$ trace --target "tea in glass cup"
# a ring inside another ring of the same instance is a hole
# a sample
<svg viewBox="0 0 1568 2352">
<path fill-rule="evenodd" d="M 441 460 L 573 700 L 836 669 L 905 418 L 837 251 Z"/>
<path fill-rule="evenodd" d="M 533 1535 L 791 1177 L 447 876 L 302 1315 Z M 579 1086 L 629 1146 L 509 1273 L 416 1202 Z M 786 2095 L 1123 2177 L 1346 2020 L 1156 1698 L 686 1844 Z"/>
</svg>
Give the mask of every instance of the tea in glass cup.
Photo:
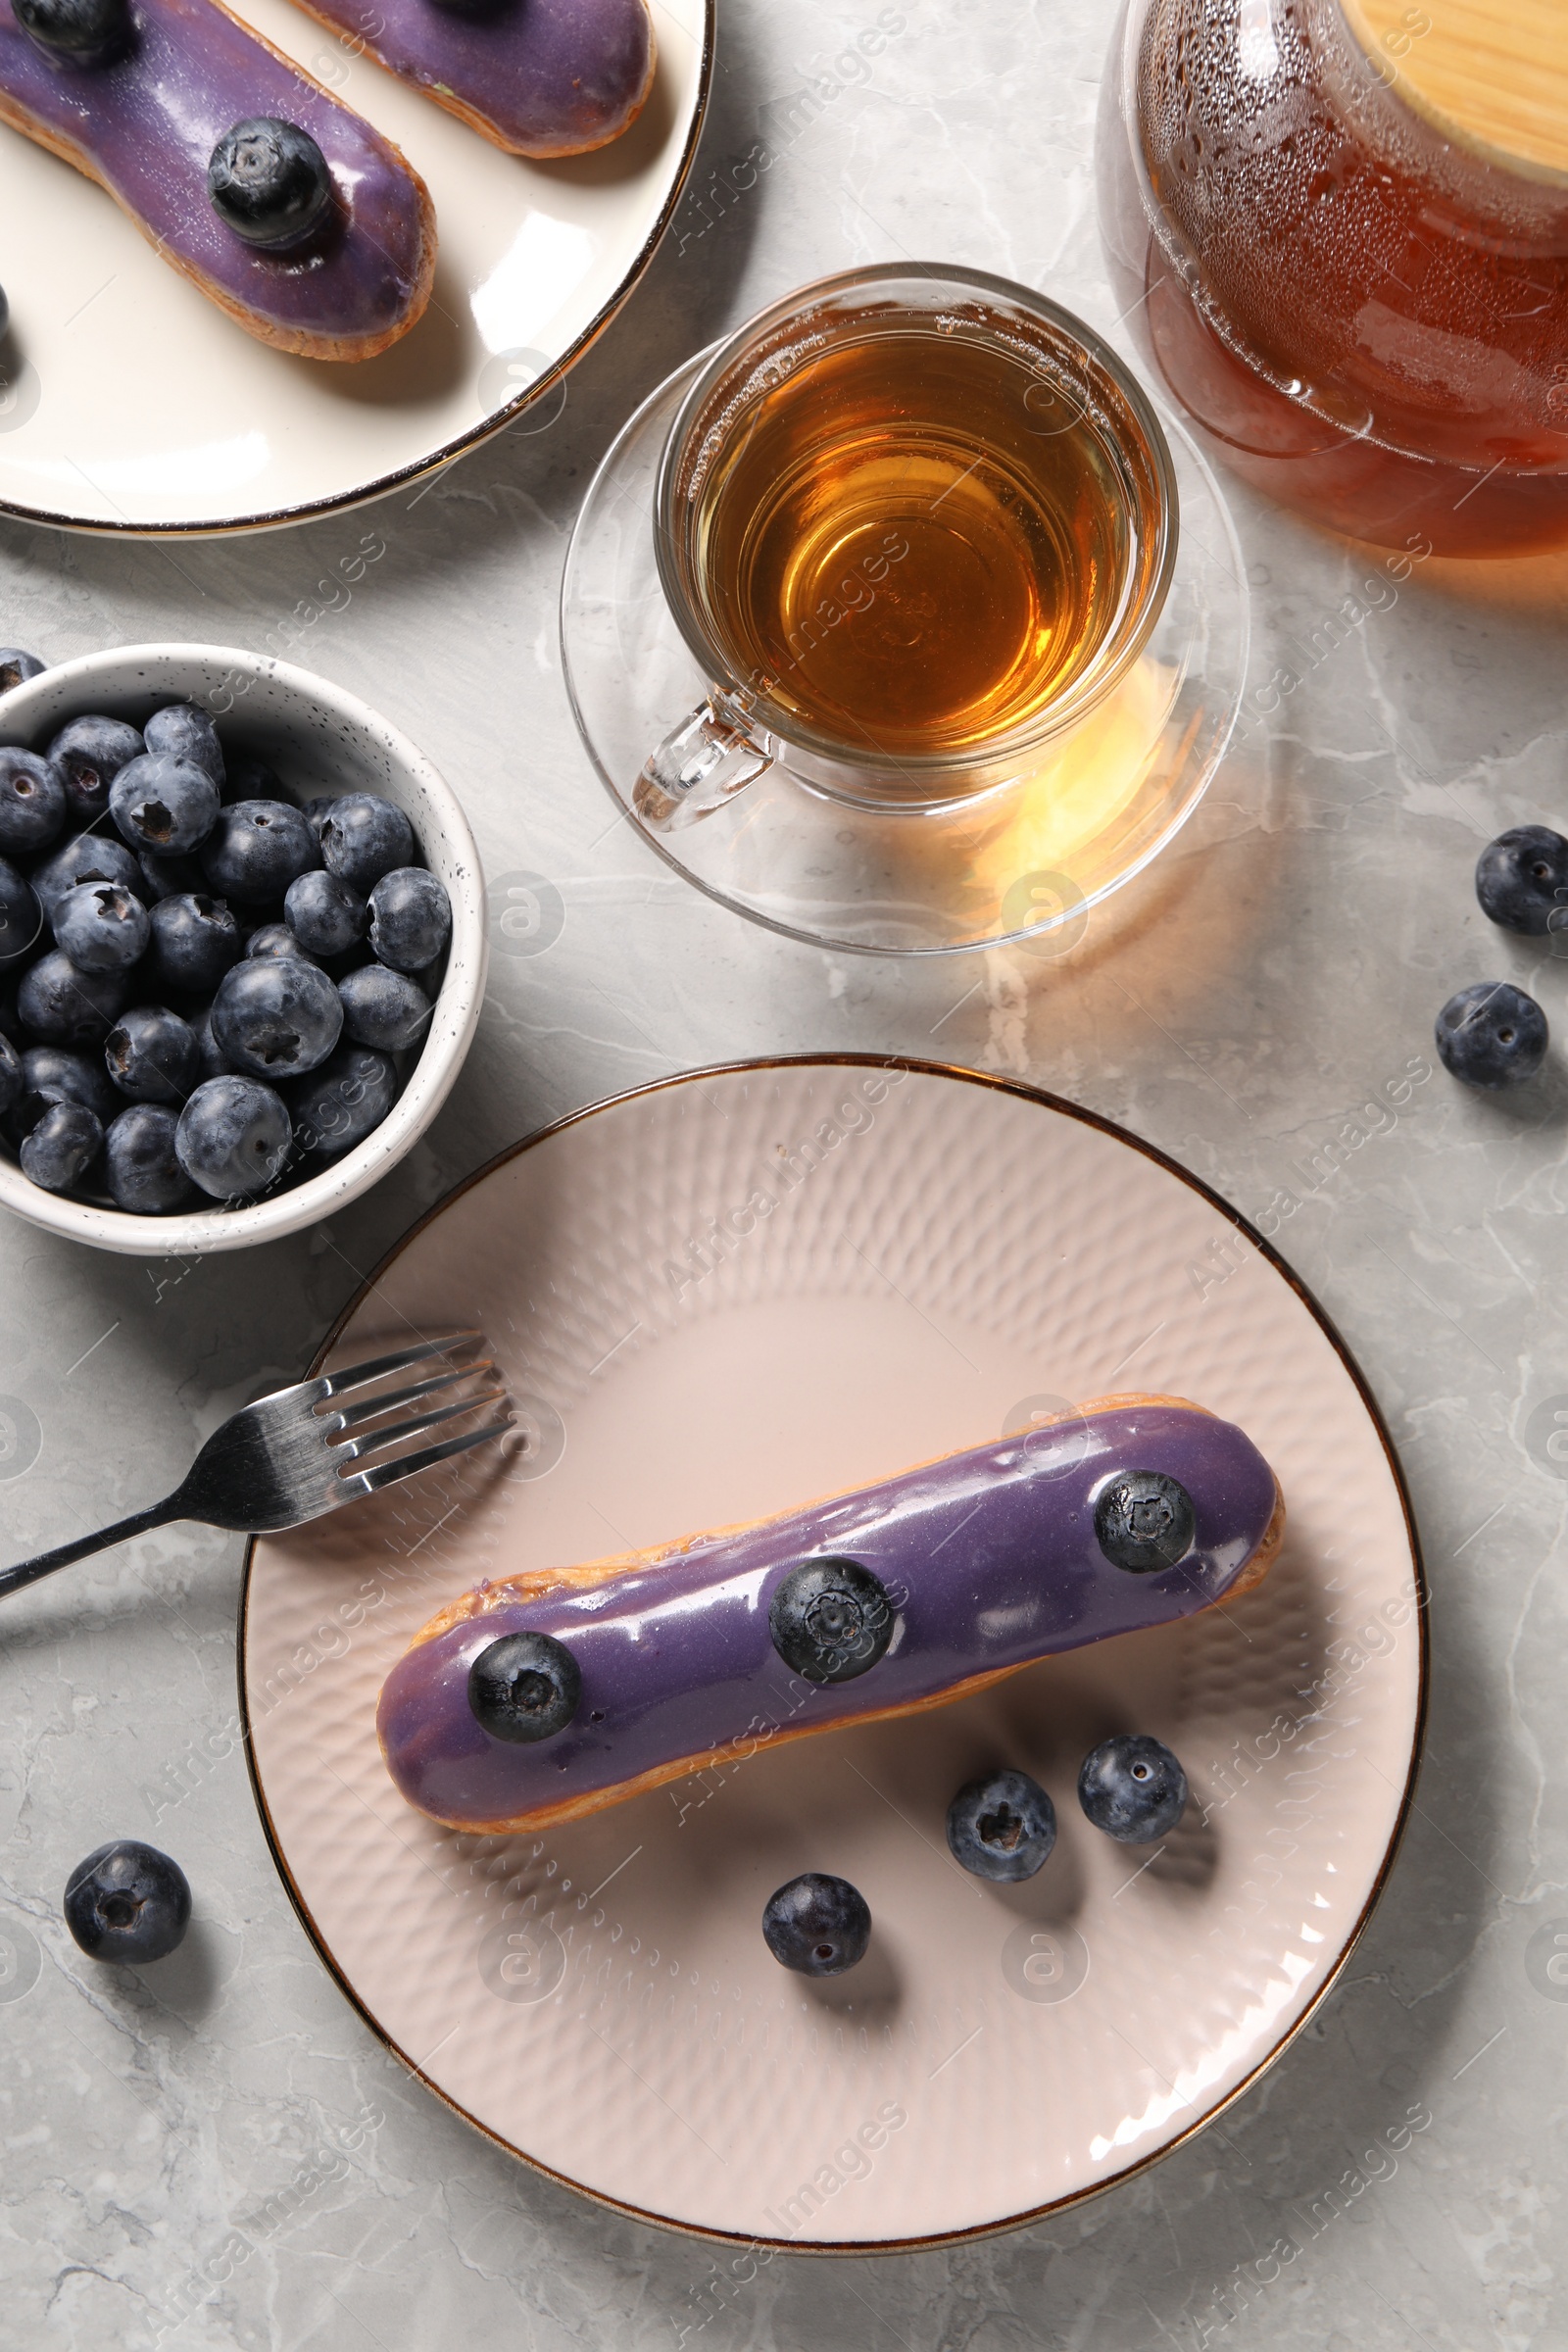
<svg viewBox="0 0 1568 2352">
<path fill-rule="evenodd" d="M 1015 779 L 1127 677 L 1156 623 L 1177 553 L 1176 482 L 1162 430 L 1140 386 L 1093 331 L 1045 299 L 1000 279 L 907 265 L 843 273 L 775 306 L 718 347 L 692 384 L 667 437 L 655 500 L 659 571 L 671 613 L 711 687 L 708 701 L 650 757 L 637 791 L 638 815 L 662 831 L 711 812 L 777 760 L 809 788 L 860 806 L 932 808 L 957 803 Z"/>
</svg>

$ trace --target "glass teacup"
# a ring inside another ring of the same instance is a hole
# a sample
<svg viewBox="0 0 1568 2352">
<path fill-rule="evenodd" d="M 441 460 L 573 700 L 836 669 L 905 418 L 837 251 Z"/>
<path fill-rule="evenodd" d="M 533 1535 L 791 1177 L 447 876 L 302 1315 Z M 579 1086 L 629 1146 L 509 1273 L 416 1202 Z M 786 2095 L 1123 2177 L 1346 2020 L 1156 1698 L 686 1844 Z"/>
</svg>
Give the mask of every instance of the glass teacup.
<svg viewBox="0 0 1568 2352">
<path fill-rule="evenodd" d="M 1162 427 L 1138 383 L 1094 330 L 1029 289 L 984 274 L 906 263 L 839 273 L 772 305 L 715 348 L 687 391 L 664 443 L 655 497 L 657 570 L 671 614 L 709 686 L 706 698 L 646 760 L 633 800 L 640 820 L 664 833 L 711 813 L 775 764 L 816 793 L 867 809 L 949 808 L 1019 779 L 1128 679 L 1156 625 L 1177 557 L 1176 478 Z"/>
</svg>

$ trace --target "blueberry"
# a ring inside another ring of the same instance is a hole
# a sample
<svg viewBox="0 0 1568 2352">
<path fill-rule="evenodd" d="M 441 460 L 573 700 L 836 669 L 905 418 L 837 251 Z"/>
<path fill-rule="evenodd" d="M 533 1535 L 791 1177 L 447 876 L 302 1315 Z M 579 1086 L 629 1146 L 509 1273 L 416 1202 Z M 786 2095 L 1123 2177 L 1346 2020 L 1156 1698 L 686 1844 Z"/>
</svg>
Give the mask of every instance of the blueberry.
<svg viewBox="0 0 1568 2352">
<path fill-rule="evenodd" d="M 298 1084 L 289 1102 L 300 1152 L 316 1152 L 325 1157 L 336 1157 L 365 1139 L 385 1117 L 398 1094 L 396 1069 L 389 1055 L 350 1043 L 341 1045 L 319 1069 Z"/>
<path fill-rule="evenodd" d="M 177 1122 L 172 1109 L 141 1100 L 121 1110 L 107 1129 L 104 1144 L 107 1187 L 118 1207 L 129 1213 L 161 1215 L 190 1206 L 198 1197 L 175 1152 Z"/>
<path fill-rule="evenodd" d="M 67 1884 L 64 1901 L 65 1922 L 78 1946 L 90 1957 L 108 1962 L 145 1963 L 163 1958 L 175 1949 L 184 1936 L 191 1913 L 191 1893 L 184 1874 L 171 1858 L 140 1840 L 122 1839 L 100 1846 L 75 1867 Z"/>
<path fill-rule="evenodd" d="M 121 971 L 139 961 L 152 936 L 148 913 L 141 901 L 120 885 L 109 883 L 83 883 L 57 899 L 50 919 L 56 941 L 79 971 Z"/>
<path fill-rule="evenodd" d="M 235 123 L 214 146 L 207 172 L 208 194 L 216 212 L 245 242 L 273 250 L 302 242 L 321 222 L 331 204 L 332 182 L 323 155 L 315 140 L 296 124 L 274 118 L 253 118 Z"/>
<path fill-rule="evenodd" d="M 64 1046 L 100 1045 L 124 1004 L 129 977 L 123 970 L 83 972 L 75 968 L 64 952 L 57 949 L 42 956 L 23 976 L 18 994 L 18 1008 L 23 1025 L 37 1041 Z"/>
<path fill-rule="evenodd" d="M 9 747 L 0 747 L 0 855 L 24 855 L 44 849 L 58 836 L 65 822 L 67 800 L 64 784 L 46 760 L 28 752 Z"/>
<path fill-rule="evenodd" d="M 347 1035 L 356 1042 L 393 1053 L 414 1044 L 427 1025 L 432 1011 L 430 1001 L 413 979 L 371 963 L 345 975 L 338 985 Z"/>
<path fill-rule="evenodd" d="M 43 52 L 81 65 L 106 59 L 122 45 L 130 24 L 126 0 L 13 0 L 14 16 L 23 28 Z"/>
<path fill-rule="evenodd" d="M 231 1074 L 231 1065 L 212 1035 L 211 1012 L 210 1007 L 191 1024 L 198 1051 L 198 1082 L 215 1077 Z"/>
<path fill-rule="evenodd" d="M 1050 1856 L 1056 1838 L 1056 1820 L 1052 1798 L 1030 1776 L 1013 1770 L 997 1770 L 967 1784 L 954 1796 L 947 1818 L 947 1839 L 954 1857 L 972 1874 L 995 1882 L 1014 1883 L 1034 1876 Z"/>
<path fill-rule="evenodd" d="M 0 648 L 0 695 L 8 693 L 18 686 L 42 673 L 48 665 L 32 654 L 17 648 Z"/>
<path fill-rule="evenodd" d="M 194 1030 L 175 1013 L 158 1005 L 137 1005 L 124 1012 L 106 1040 L 104 1057 L 110 1079 L 122 1095 L 143 1102 L 181 1104 L 200 1079 L 200 1052 Z"/>
<path fill-rule="evenodd" d="M 774 1647 L 792 1669 L 814 1683 L 836 1683 L 853 1679 L 872 1668 L 886 1651 L 894 1627 L 894 1610 L 884 1586 L 872 1572 L 851 1558 L 827 1557 L 808 1561 L 791 1571 L 775 1590 L 769 1609 L 769 1629 Z"/>
<path fill-rule="evenodd" d="M 119 831 L 134 852 L 148 850 L 163 855 L 186 853 L 200 845 L 211 831 L 220 808 L 218 787 L 206 769 L 192 761 L 158 753 L 148 753 L 126 764 L 115 778 L 110 791 L 111 811 Z"/>
<path fill-rule="evenodd" d="M 220 812 L 201 858 L 210 886 L 239 903 L 254 905 L 281 899 L 295 877 L 320 864 L 320 853 L 300 810 L 277 801 L 254 801 L 232 804 Z"/>
<path fill-rule="evenodd" d="M 368 901 L 370 917 L 369 942 L 374 954 L 383 964 L 410 973 L 424 968 L 444 951 L 451 934 L 451 909 L 447 892 L 436 876 L 420 866 L 397 867 L 375 884 Z"/>
<path fill-rule="evenodd" d="M 100 1058 L 50 1045 L 25 1048 L 21 1057 L 24 1087 L 13 1115 L 14 1131 L 28 1133 L 49 1107 L 56 1102 L 73 1102 L 90 1109 L 105 1127 L 121 1106 Z"/>
<path fill-rule="evenodd" d="M 314 837 L 319 843 L 322 826 L 337 805 L 337 796 L 315 796 L 304 804 L 303 812 Z"/>
<path fill-rule="evenodd" d="M 34 890 L 9 862 L 0 858 L 0 970 L 5 970 L 32 952 L 37 945 L 42 931 L 42 912 Z"/>
<path fill-rule="evenodd" d="M 467 1679 L 468 1703 L 475 1720 L 493 1738 L 513 1743 L 533 1742 L 556 1735 L 574 1719 L 581 1696 L 581 1673 L 574 1658 L 564 1644 L 546 1635 L 520 1631 L 490 1642 L 473 1660 Z"/>
<path fill-rule="evenodd" d="M 1095 1531 L 1101 1549 L 1111 1564 L 1134 1573 L 1150 1573 L 1168 1568 L 1183 1558 L 1193 1544 L 1196 1529 L 1193 1505 L 1187 1491 L 1175 1479 L 1156 1472 L 1129 1472 L 1110 1478 L 1095 1498 Z"/>
<path fill-rule="evenodd" d="M 142 756 L 145 746 L 140 732 L 125 722 L 109 716 L 89 714 L 70 720 L 50 742 L 46 757 L 65 788 L 69 820 L 84 826 L 93 824 L 108 812 L 110 788 L 115 775 L 132 759 Z"/>
<path fill-rule="evenodd" d="M 1507 829 L 1483 851 L 1476 866 L 1475 883 L 1478 900 L 1484 912 L 1494 923 L 1517 932 L 1538 936 L 1568 927 L 1568 839 L 1545 826 L 1532 825 Z"/>
<path fill-rule="evenodd" d="M 336 1046 L 343 1024 L 343 1006 L 335 986 L 318 967 L 298 956 L 243 961 L 224 976 L 213 1003 L 212 1019 L 214 1039 L 236 1069 L 261 1078 L 287 1078 L 318 1068 Z"/>
<path fill-rule="evenodd" d="M 1175 1755 L 1161 1741 L 1145 1735 L 1118 1735 L 1106 1740 L 1085 1757 L 1077 1779 L 1080 1806 L 1092 1824 L 1119 1841 L 1133 1843 L 1153 1841 L 1175 1828 L 1189 1799 L 1187 1776 Z"/>
<path fill-rule="evenodd" d="M 815 1977 L 835 1976 L 858 1964 L 867 1948 L 872 1919 L 863 1897 L 849 1881 L 810 1871 L 778 1887 L 765 1904 L 762 1919 L 762 1935 L 775 1959 L 785 1968 Z"/>
<path fill-rule="evenodd" d="M 273 923 L 258 926 L 246 940 L 245 959 L 262 960 L 291 957 L 314 963 L 315 957 L 310 956 L 291 928 L 285 923 Z"/>
<path fill-rule="evenodd" d="M 283 1167 L 289 1153 L 292 1130 L 288 1113 L 276 1091 L 246 1076 L 228 1075 L 210 1078 L 197 1087 L 179 1115 L 174 1146 L 182 1168 L 206 1192 L 218 1199 L 246 1197 L 266 1189 Z"/>
<path fill-rule="evenodd" d="M 202 892 L 167 898 L 152 908 L 150 967 L 166 988 L 198 996 L 212 994 L 242 954 L 239 926 L 226 905 Z"/>
<path fill-rule="evenodd" d="M 285 898 L 285 919 L 302 947 L 313 956 L 334 956 L 345 953 L 365 937 L 369 917 L 366 899 L 322 868 L 302 874 L 289 885 Z"/>
<path fill-rule="evenodd" d="M 1480 982 L 1462 990 L 1449 999 L 1438 1016 L 1435 1031 L 1439 1056 L 1449 1073 L 1476 1088 L 1494 1090 L 1531 1079 L 1539 1072 L 1546 1052 L 1548 1033 L 1545 1015 L 1533 998 L 1506 982 Z"/>
<path fill-rule="evenodd" d="M 228 760 L 223 795 L 225 805 L 252 800 L 279 802 L 294 806 L 294 795 L 281 781 L 268 762 L 253 754 L 241 754 Z"/>
<path fill-rule="evenodd" d="M 225 765 L 215 723 L 208 713 L 195 705 L 168 705 L 153 714 L 143 730 L 147 751 L 202 767 L 216 785 L 221 788 L 225 780 Z"/>
<path fill-rule="evenodd" d="M 205 894 L 206 881 L 198 860 L 191 855 L 164 856 L 143 850 L 136 858 L 135 863 L 141 877 L 141 895 L 149 906 L 173 896 Z"/>
<path fill-rule="evenodd" d="M 96 1114 L 77 1102 L 52 1102 L 22 1143 L 19 1153 L 23 1172 L 33 1184 L 54 1193 L 64 1193 L 75 1185 L 96 1157 L 104 1142 L 104 1129 Z"/>
<path fill-rule="evenodd" d="M 86 882 L 116 884 L 148 901 L 148 888 L 137 859 L 120 839 L 101 833 L 85 832 L 76 835 L 32 872 L 31 883 L 45 917 L 51 916 L 56 904 L 65 893 Z"/>
<path fill-rule="evenodd" d="M 7 1117 L 22 1097 L 24 1085 L 23 1058 L 10 1039 L 0 1033 L 0 1119 Z"/>
<path fill-rule="evenodd" d="M 384 875 L 415 862 L 416 845 L 411 823 L 401 810 L 376 794 L 354 793 L 337 798 L 321 819 L 318 828 L 321 856 L 327 870 L 366 898 Z"/>
</svg>

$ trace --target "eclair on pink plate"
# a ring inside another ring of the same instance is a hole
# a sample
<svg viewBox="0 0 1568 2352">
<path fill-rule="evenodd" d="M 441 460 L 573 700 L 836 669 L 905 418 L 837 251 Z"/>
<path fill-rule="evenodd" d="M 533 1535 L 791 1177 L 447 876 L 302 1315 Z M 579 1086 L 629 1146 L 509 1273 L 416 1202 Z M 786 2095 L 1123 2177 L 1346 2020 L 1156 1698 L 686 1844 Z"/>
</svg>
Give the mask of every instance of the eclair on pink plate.
<svg viewBox="0 0 1568 2352">
<path fill-rule="evenodd" d="M 481 1583 L 427 1623 L 385 1681 L 377 1726 L 388 1772 L 409 1802 L 443 1823 L 481 1833 L 537 1829 L 586 1814 L 757 1746 L 930 1708 L 968 1694 L 1044 1657 L 1120 1634 L 1171 1624 L 1243 1592 L 1264 1576 L 1283 1540 L 1284 1503 L 1270 1466 L 1243 1430 L 1179 1398 L 1127 1396 L 1097 1400 L 1029 1434 L 967 1449 L 780 1516 L 689 1537 L 656 1550 Z"/>
</svg>

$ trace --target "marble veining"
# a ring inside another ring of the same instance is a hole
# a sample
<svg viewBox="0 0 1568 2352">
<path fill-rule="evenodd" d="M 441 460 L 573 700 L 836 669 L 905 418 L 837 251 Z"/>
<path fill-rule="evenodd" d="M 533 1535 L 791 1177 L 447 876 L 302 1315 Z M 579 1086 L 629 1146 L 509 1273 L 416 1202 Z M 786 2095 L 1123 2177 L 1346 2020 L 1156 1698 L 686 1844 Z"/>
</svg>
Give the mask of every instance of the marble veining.
<svg viewBox="0 0 1568 2352">
<path fill-rule="evenodd" d="M 1510 977 L 1568 1016 L 1555 947 L 1493 932 L 1470 891 L 1476 851 L 1505 823 L 1563 820 L 1565 563 L 1388 565 L 1231 489 L 1254 600 L 1254 662 L 1240 740 L 1179 844 L 1060 956 L 1004 952 L 925 967 L 828 956 L 748 927 L 684 888 L 612 821 L 562 693 L 555 617 L 561 560 L 582 487 L 629 408 L 689 353 L 808 275 L 898 255 L 949 258 L 1028 279 L 1119 337 L 1092 214 L 1091 136 L 1108 12 L 1088 0 L 1035 8 L 736 3 L 723 12 L 714 98 L 691 188 L 641 290 L 573 374 L 555 421 L 494 442 L 421 491 L 277 537 L 157 547 L 0 528 L 0 637 L 59 659 L 110 641 L 196 637 L 284 653 L 348 684 L 418 740 L 471 810 L 501 928 L 478 1043 L 442 1119 L 397 1173 L 329 1227 L 232 1260 L 140 1263 L 81 1252 L 14 1222 L 0 1228 L 0 1494 L 8 1557 L 133 1508 L 171 1485 L 224 1405 L 296 1371 L 380 1251 L 451 1184 L 537 1123 L 678 1066 L 808 1047 L 889 1048 L 1025 1077 L 1124 1122 L 1199 1173 L 1273 1237 L 1338 1322 L 1375 1386 L 1409 1474 L 1432 1576 L 1431 1744 L 1409 1830 L 1383 1901 L 1339 1988 L 1287 2057 L 1214 2127 L 1132 2184 L 1051 2224 L 980 2245 L 876 2260 L 747 2259 L 611 2217 L 478 2139 L 386 2056 L 318 1966 L 278 1885 L 249 1797 L 234 1698 L 237 1541 L 170 1529 L 8 1602 L 0 1653 L 0 2103 L 4 2348 L 421 2352 L 463 2341 L 634 2352 L 1006 2352 L 1025 2344 L 1112 2352 L 1268 2346 L 1271 2352 L 1552 2352 L 1566 2343 L 1560 2078 L 1568 2014 L 1568 1820 L 1560 1739 L 1568 1322 L 1560 1278 L 1568 1089 L 1559 1068 L 1513 1103 L 1461 1094 L 1433 1063 L 1433 1013 L 1465 981 Z M 133 1980 L 94 1970 L 65 1937 L 58 1901 L 71 1863 L 112 1834 L 145 1835 L 176 1851 L 196 1887 L 197 1925 L 181 1953 Z M 345 595 L 319 586 L 371 526 L 386 550 Z M 82 365 L 127 364 L 99 350 L 82 318 Z"/>
</svg>

